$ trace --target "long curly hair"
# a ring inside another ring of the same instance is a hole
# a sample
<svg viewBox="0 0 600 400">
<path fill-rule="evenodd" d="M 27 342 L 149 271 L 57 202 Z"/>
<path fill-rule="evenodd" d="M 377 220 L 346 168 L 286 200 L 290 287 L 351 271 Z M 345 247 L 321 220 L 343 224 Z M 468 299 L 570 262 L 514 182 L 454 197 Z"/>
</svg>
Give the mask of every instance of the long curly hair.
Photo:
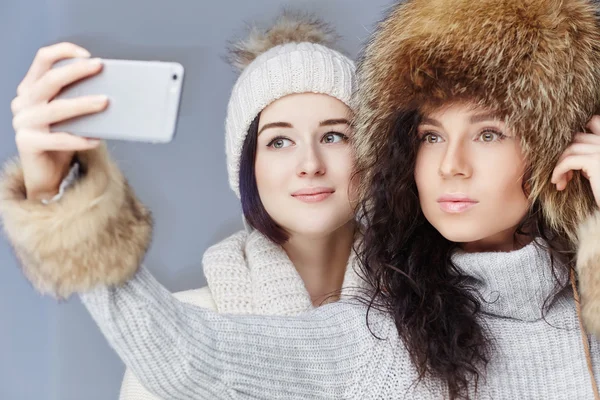
<svg viewBox="0 0 600 400">
<path fill-rule="evenodd" d="M 416 130 L 421 117 L 418 111 L 398 113 L 393 130 L 382 143 L 377 143 L 378 153 L 368 172 L 358 213 L 361 217 L 364 237 L 359 251 L 362 273 L 374 290 L 369 306 L 385 310 L 394 318 L 399 336 L 404 341 L 421 380 L 427 376 L 439 379 L 447 384 L 450 399 L 470 398 L 475 392 L 493 353 L 493 341 L 480 318 L 481 300 L 450 258 L 458 245 L 444 238 L 426 219 L 421 209 L 414 177 L 415 162 L 419 144 Z M 558 277 L 556 268 L 573 268 L 573 247 L 564 232 L 555 232 L 546 223 L 538 201 L 533 201 L 527 216 L 516 230 L 519 236 L 542 237 L 547 244 L 553 260 L 557 257 L 567 262 L 553 263 L 554 277 Z M 527 194 L 528 171 L 524 172 L 523 190 Z M 564 287 L 557 278 L 556 293 Z"/>
</svg>

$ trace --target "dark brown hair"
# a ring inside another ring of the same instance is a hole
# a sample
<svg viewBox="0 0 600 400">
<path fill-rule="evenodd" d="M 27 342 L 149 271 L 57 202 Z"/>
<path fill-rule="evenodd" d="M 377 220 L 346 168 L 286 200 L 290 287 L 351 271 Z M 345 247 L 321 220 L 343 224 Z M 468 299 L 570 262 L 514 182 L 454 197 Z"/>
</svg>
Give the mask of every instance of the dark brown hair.
<svg viewBox="0 0 600 400">
<path fill-rule="evenodd" d="M 255 167 L 255 162 L 257 147 L 258 128 L 260 116 L 260 113 L 252 122 L 248 130 L 243 146 L 240 161 L 239 179 L 240 185 L 240 194 L 243 214 L 250 225 L 274 242 L 280 245 L 286 242 L 289 238 L 289 234 L 278 224 L 273 220 L 267 212 L 260 198 L 256 182 Z"/>
<path fill-rule="evenodd" d="M 451 399 L 474 397 L 470 390 L 473 386 L 475 391 L 493 352 L 492 340 L 480 322 L 481 300 L 450 258 L 458 245 L 444 238 L 427 220 L 421 210 L 414 174 L 418 146 L 417 127 L 421 117 L 417 111 L 397 113 L 392 131 L 377 145 L 378 153 L 369 169 L 369 180 L 365 186 L 359 212 L 364 230 L 364 239 L 359 254 L 363 274 L 374 289 L 370 306 L 385 310 L 394 318 L 398 334 L 403 341 L 419 374 L 419 381 L 427 376 L 446 382 Z M 530 211 L 516 231 L 521 235 L 544 238 L 547 242 L 553 256 L 559 254 L 571 256 L 566 235 L 551 231 L 542 216 L 539 203 L 533 202 Z M 524 193 L 527 179 L 527 174 L 523 181 Z M 572 263 L 567 263 L 567 268 L 572 268 Z M 557 291 L 561 289 L 557 279 Z"/>
</svg>

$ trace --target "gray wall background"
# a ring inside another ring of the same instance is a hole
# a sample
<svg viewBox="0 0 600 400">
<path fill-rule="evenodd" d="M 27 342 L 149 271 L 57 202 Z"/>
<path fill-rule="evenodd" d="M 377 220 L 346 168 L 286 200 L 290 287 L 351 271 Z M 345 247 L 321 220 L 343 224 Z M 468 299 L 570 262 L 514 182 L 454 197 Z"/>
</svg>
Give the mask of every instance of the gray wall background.
<svg viewBox="0 0 600 400">
<path fill-rule="evenodd" d="M 2 55 L 0 82 L 0 162 L 16 154 L 11 123 L 10 102 L 37 49 L 42 46 L 65 40 L 81 44 L 98 57 L 178 61 L 186 67 L 186 76 L 176 139 L 168 145 L 156 145 L 110 142 L 109 147 L 140 198 L 153 210 L 156 226 L 153 244 L 147 258 L 147 266 L 168 289 L 175 291 L 201 287 L 205 284 L 200 258 L 207 247 L 241 228 L 240 208 L 237 198 L 228 188 L 224 152 L 224 122 L 228 97 L 236 75 L 222 59 L 227 41 L 244 33 L 245 22 L 258 21 L 268 23 L 285 7 L 313 12 L 332 23 L 343 38 L 339 45 L 350 55 L 355 57 L 375 24 L 393 0 L 224 0 L 213 2 L 202 0 L 0 0 L 0 36 Z M 23 277 L 7 242 L 3 237 L 0 241 L 0 263 L 2 270 L 0 282 L 0 399 L 13 400 L 45 399 L 52 400 L 104 400 L 117 398 L 124 367 L 76 297 L 61 303 L 37 294 Z"/>
</svg>

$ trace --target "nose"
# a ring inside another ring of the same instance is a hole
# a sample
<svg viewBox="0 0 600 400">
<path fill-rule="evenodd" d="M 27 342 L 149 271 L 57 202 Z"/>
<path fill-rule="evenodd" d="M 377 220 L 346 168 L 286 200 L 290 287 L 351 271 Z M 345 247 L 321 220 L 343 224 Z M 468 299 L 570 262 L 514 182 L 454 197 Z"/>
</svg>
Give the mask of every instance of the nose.
<svg viewBox="0 0 600 400">
<path fill-rule="evenodd" d="M 467 151 L 461 143 L 454 143 L 447 146 L 439 167 L 439 173 L 442 178 L 447 179 L 454 177 L 465 178 L 471 177 L 472 169 L 469 161 L 469 157 Z"/>
<path fill-rule="evenodd" d="M 297 169 L 297 175 L 301 177 L 305 177 L 320 176 L 325 174 L 325 164 L 323 160 L 323 156 L 318 149 L 313 146 L 307 146 L 301 154 Z"/>
</svg>

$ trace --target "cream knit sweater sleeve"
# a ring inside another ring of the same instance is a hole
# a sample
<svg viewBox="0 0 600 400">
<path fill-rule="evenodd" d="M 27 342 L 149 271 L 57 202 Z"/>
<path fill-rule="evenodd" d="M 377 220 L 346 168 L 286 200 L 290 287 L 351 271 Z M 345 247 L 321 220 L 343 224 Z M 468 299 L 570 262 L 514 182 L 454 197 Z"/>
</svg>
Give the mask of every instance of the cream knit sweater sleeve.
<svg viewBox="0 0 600 400">
<path fill-rule="evenodd" d="M 152 238 L 152 217 L 149 209 L 138 200 L 129 184 L 103 145 L 96 149 L 76 154 L 84 174 L 58 200 L 44 204 L 26 197 L 23 171 L 17 160 L 6 163 L 0 178 L 0 221 L 25 275 L 39 292 L 64 299 L 78 292 L 110 344 L 146 388 L 161 398 L 172 399 L 259 398 L 304 398 L 308 399 L 379 398 L 379 386 L 372 389 L 367 381 L 380 379 L 382 374 L 377 365 L 393 359 L 393 340 L 383 342 L 370 333 L 381 322 L 379 338 L 396 329 L 385 317 L 368 326 L 365 322 L 366 314 L 364 307 L 337 304 L 322 307 L 304 317 L 268 317 L 223 315 L 180 302 L 141 266 Z M 362 395 L 369 388 L 371 396 Z"/>
<path fill-rule="evenodd" d="M 129 368 L 125 372 L 120 391 L 119 400 L 160 400 L 160 399 L 147 390 Z M 190 290 L 174 293 L 174 297 L 178 300 L 188 304 L 212 310 L 213 311 L 217 311 L 216 306 L 209 287 L 206 286 L 199 289 Z"/>
<path fill-rule="evenodd" d="M 350 398 L 366 398 L 359 392 L 367 387 L 365 379 L 377 379 L 377 360 L 391 355 L 390 341 L 376 339 L 365 322 L 366 312 L 363 306 L 338 303 L 322 307 L 303 317 L 271 317 L 222 315 L 178 301 L 142 267 L 132 280 L 121 286 L 101 286 L 80 296 L 110 344 L 148 390 L 164 399 L 277 398 L 333 399 Z M 395 332 L 393 326 L 384 318 L 370 318 L 370 328 L 381 338 Z"/>
</svg>

